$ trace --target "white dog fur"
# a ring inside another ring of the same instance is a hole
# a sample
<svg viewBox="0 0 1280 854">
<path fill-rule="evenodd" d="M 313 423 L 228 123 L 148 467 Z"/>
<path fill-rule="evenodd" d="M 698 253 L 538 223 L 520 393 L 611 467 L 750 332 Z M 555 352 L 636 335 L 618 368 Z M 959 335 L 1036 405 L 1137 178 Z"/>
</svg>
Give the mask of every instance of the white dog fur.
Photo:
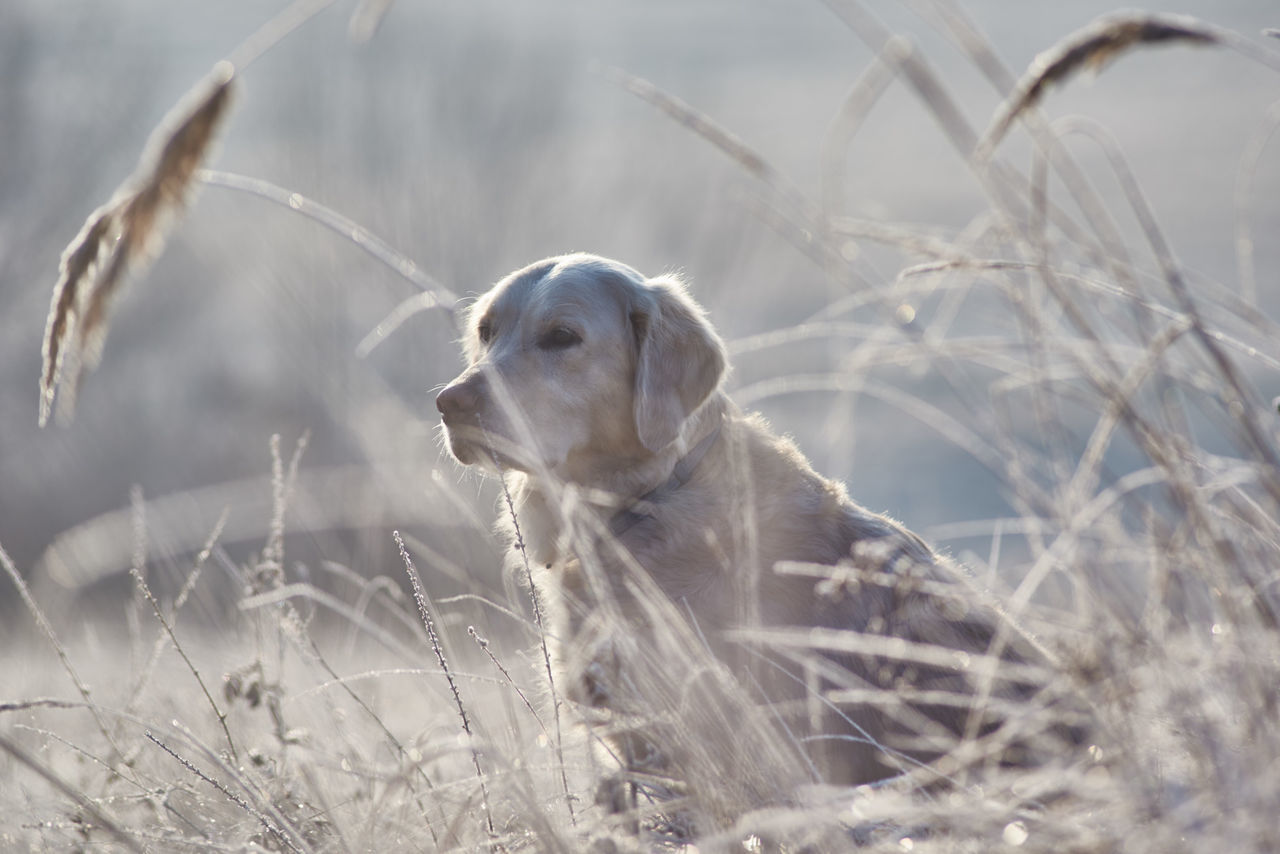
<svg viewBox="0 0 1280 854">
<path fill-rule="evenodd" d="M 948 745 L 940 733 L 978 732 L 991 723 L 984 710 L 954 697 L 972 697 L 964 672 L 931 658 L 879 656 L 874 645 L 842 644 L 850 638 L 897 638 L 981 655 L 992 640 L 994 620 L 957 581 L 956 571 L 900 524 L 853 503 L 842 485 L 819 476 L 792 442 L 771 433 L 762 418 L 737 409 L 721 388 L 727 365 L 724 346 L 680 281 L 670 276 L 647 278 L 626 265 L 597 256 L 576 254 L 542 260 L 507 276 L 472 305 L 464 337 L 467 367 L 436 399 L 455 458 L 503 474 L 512 495 L 526 554 L 548 606 L 559 680 L 569 697 L 603 715 L 673 697 L 690 678 L 680 647 L 704 645 L 735 675 L 754 669 L 741 695 L 765 695 L 786 710 L 791 733 L 827 735 L 810 751 L 829 782 L 866 783 L 937 757 Z M 679 763 L 675 751 L 652 726 L 641 738 L 616 738 L 625 770 L 650 770 Z M 654 626 L 683 622 L 680 633 L 659 633 Z"/>
</svg>

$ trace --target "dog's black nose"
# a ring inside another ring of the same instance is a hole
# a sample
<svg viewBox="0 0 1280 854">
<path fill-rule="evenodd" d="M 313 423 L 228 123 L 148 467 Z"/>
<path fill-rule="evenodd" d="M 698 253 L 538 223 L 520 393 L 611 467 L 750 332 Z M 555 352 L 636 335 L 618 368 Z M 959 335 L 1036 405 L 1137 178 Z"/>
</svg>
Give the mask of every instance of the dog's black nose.
<svg viewBox="0 0 1280 854">
<path fill-rule="evenodd" d="M 479 400 L 479 393 L 475 376 L 464 379 L 456 380 L 439 393 L 436 399 L 436 404 L 439 411 L 444 417 L 467 415 L 476 411 Z"/>
</svg>

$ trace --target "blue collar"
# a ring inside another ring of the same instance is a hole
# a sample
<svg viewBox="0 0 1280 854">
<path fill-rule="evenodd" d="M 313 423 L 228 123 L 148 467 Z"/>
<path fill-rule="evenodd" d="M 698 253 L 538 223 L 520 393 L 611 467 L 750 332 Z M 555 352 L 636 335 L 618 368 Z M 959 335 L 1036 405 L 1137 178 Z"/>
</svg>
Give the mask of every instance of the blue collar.
<svg viewBox="0 0 1280 854">
<path fill-rule="evenodd" d="M 610 519 L 609 527 L 612 534 L 617 537 L 649 515 L 637 509 L 662 494 L 672 492 L 686 484 L 692 477 L 703 458 L 719 437 L 723 423 L 722 419 L 714 429 L 699 441 L 685 456 L 678 460 L 670 477 L 663 483 L 638 498 L 628 507 L 620 511 Z"/>
</svg>

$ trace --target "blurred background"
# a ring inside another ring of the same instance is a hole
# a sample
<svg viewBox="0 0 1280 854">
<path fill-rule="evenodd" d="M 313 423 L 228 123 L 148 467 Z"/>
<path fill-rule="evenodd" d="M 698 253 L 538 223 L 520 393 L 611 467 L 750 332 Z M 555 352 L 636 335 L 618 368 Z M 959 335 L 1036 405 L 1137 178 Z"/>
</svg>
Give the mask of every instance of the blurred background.
<svg viewBox="0 0 1280 854">
<path fill-rule="evenodd" d="M 158 0 L 4 0 L 0 19 L 0 542 L 43 598 L 66 592 L 74 609 L 109 601 L 123 586 L 138 540 L 129 504 L 134 484 L 147 499 L 146 547 L 159 579 L 180 579 L 225 506 L 231 512 L 222 542 L 236 560 L 261 548 L 271 517 L 271 435 L 280 434 L 285 459 L 307 432 L 287 554 L 313 569 L 329 560 L 363 574 L 398 573 L 388 530 L 403 527 L 425 551 L 437 590 L 465 589 L 477 577 L 495 584 L 500 557 L 488 534 L 497 493 L 452 463 L 437 442 L 434 391 L 459 370 L 455 328 L 441 311 L 419 312 L 362 359 L 356 345 L 415 288 L 358 248 L 290 209 L 220 187 L 204 187 L 157 261 L 118 302 L 101 365 L 85 382 L 72 423 L 36 429 L 40 346 L 60 253 L 87 217 L 133 169 L 150 131 L 187 89 L 284 4 L 230 0 L 214 4 Z M 1009 515 L 1002 483 L 929 426 L 869 397 L 789 388 L 787 378 L 837 370 L 850 343 L 816 338 L 761 350 L 750 336 L 791 327 L 830 307 L 842 295 L 820 268 L 758 214 L 760 189 L 740 166 L 609 78 L 612 66 L 646 78 L 736 133 L 814 200 L 822 197 L 822 141 L 844 97 L 875 56 L 824 4 L 805 0 L 549 0 L 537 3 L 399 0 L 366 44 L 349 38 L 350 4 L 336 3 L 248 68 L 210 166 L 262 178 L 334 208 L 383 238 L 456 293 L 477 294 L 506 272 L 546 255 L 582 249 L 616 257 L 647 273 L 680 270 L 736 353 L 732 386 L 863 503 L 898 517 L 960 554 L 990 547 L 949 537 L 960 523 Z M 1280 92 L 1280 77 L 1228 50 L 1175 46 L 1139 50 L 1047 94 L 1046 115 L 1084 114 L 1106 125 L 1127 153 L 1179 258 L 1201 279 L 1238 292 L 1235 246 L 1238 168 Z M 913 91 L 898 81 L 878 101 L 844 157 L 845 181 L 835 212 L 952 236 L 990 210 L 979 185 Z M 1111 1 L 976 0 L 962 5 L 1015 75 L 1058 39 L 1115 7 Z M 981 131 L 1001 98 L 938 29 L 925 4 L 876 1 L 867 5 L 892 31 L 909 37 L 940 73 L 968 121 Z M 1275 316 L 1280 245 L 1280 148 L 1269 146 L 1248 178 L 1261 308 Z M 1124 6 L 1192 14 L 1261 42 L 1280 15 L 1264 0 L 1125 1 Z M 926 365 L 903 365 L 881 378 L 927 400 L 937 380 Z M 851 242 L 863 275 L 890 282 L 901 265 Z M 1106 199 L 1120 198 L 1095 147 L 1081 145 L 1078 156 Z M 953 322 L 975 328 L 1012 329 L 1013 321 L 973 302 Z M 1031 161 L 1016 135 L 1002 150 L 1023 170 Z M 16 595 L 0 583 L 0 614 L 12 613 Z M 200 604 L 217 620 L 216 598 Z"/>
</svg>

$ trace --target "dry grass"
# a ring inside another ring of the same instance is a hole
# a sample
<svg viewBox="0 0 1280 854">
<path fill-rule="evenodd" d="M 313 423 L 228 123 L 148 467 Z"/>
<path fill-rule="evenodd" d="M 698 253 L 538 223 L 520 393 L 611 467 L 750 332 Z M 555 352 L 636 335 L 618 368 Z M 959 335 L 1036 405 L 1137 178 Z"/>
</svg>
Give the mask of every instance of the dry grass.
<svg viewBox="0 0 1280 854">
<path fill-rule="evenodd" d="M 1001 107 L 979 146 L 980 155 L 988 156 L 1023 112 L 1034 107 L 1049 86 L 1061 83 L 1082 69 L 1097 71 L 1123 53 L 1140 45 L 1176 42 L 1204 45 L 1220 44 L 1216 31 L 1192 18 L 1182 16 L 1129 13 L 1106 17 L 1074 33 L 1038 56 Z"/>
<path fill-rule="evenodd" d="M 1018 674 L 1042 686 L 1032 697 L 997 707 L 1001 728 L 952 740 L 937 765 L 854 791 L 821 786 L 794 739 L 754 689 L 726 671 L 673 604 L 634 588 L 657 626 L 649 662 L 689 674 L 678 684 L 643 686 L 650 702 L 605 725 L 663 727 L 688 758 L 677 777 L 638 779 L 632 814 L 612 814 L 595 801 L 604 769 L 583 710 L 563 701 L 549 681 L 540 603 L 520 582 L 432 600 L 432 574 L 465 575 L 409 536 L 383 566 L 290 565 L 284 551 L 294 503 L 309 498 L 300 447 L 287 465 L 275 442 L 260 554 L 239 562 L 218 545 L 226 517 L 195 539 L 186 581 L 171 602 L 148 581 L 147 530 L 158 523 L 140 499 L 134 517 L 136 608 L 147 614 L 106 650 L 52 621 L 4 551 L 0 561 L 42 635 L 3 653 L 7 696 L 0 697 L 1 846 L 40 849 L 191 851 L 539 850 L 910 851 L 1152 852 L 1280 850 L 1274 804 L 1280 789 L 1277 628 L 1280 617 L 1280 477 L 1274 408 L 1253 390 L 1255 377 L 1280 372 L 1280 329 L 1255 306 L 1182 270 L 1122 156 L 1095 127 L 1028 122 L 1036 152 L 1029 175 L 994 157 L 994 147 L 1050 83 L 1136 44 L 1171 40 L 1235 42 L 1239 37 L 1182 18 L 1131 16 L 1104 21 L 1055 45 L 1017 84 L 999 90 L 1005 104 L 973 166 L 991 206 L 962 232 L 852 219 L 840 210 L 838 193 L 813 203 L 752 147 L 687 103 L 627 74 L 622 85 L 722 151 L 761 182 L 754 210 L 824 269 L 841 293 L 807 322 L 733 345 L 739 355 L 822 341 L 834 351 L 829 372 L 780 377 L 738 390 L 740 403 L 816 389 L 877 400 L 959 446 L 1001 483 L 1018 515 L 974 528 L 988 548 L 967 558 L 977 576 L 966 596 L 997 603 L 1042 649 L 1043 659 Z M 94 215 L 65 256 L 46 341 L 42 401 L 46 416 L 68 355 L 105 331 L 105 305 L 125 266 L 147 256 L 182 201 L 226 105 L 228 74 L 160 133 L 123 195 Z M 966 159 L 983 146 L 927 59 L 882 31 L 852 3 L 832 3 L 878 54 L 880 65 L 845 98 L 822 156 L 832 170 L 887 80 L 902 74 Z M 953 667 L 980 689 L 996 680 L 995 656 L 958 661 L 949 649 L 840 632 L 755 631 L 738 637 L 763 663 L 797 659 L 821 669 L 824 649 Z M 272 186 L 211 174 L 211 180 L 268 196 L 344 233 L 428 294 L 397 310 L 362 352 L 393 331 L 408 311 L 437 308 L 448 291 L 346 219 Z M 1127 210 L 1109 211 L 1094 197 L 1060 141 L 1082 133 L 1103 149 Z M 776 570 L 812 576 L 818 596 L 856 595 L 862 585 L 904 583 L 881 575 L 793 564 Z M 849 240 L 891 248 L 899 258 L 898 275 L 873 279 L 841 252 Z M 838 682 L 809 701 L 903 707 L 895 691 Z M 184 625 L 193 603 L 232 596 L 238 613 L 212 633 Z M 991 760 L 1017 740 L 1052 754 L 1030 769 L 1005 768 Z M 1062 749 L 1054 732 L 1087 719 L 1092 737 L 1078 754 Z M 892 381 L 913 368 L 937 378 L 933 395 L 907 394 Z M 949 17 L 955 39 L 990 62 L 962 18 Z M 1002 322 L 974 329 L 952 323 L 964 309 Z M 202 674 L 225 673 L 220 701 Z M 1111 225 L 1123 213 L 1138 224 L 1133 236 Z M 386 4 L 368 2 L 361 13 L 376 22 Z M 415 599 L 391 579 L 408 570 Z M 1060 199 L 1048 193 L 1051 172 L 1066 190 Z M 1016 78 L 989 65 L 991 80 Z"/>
<path fill-rule="evenodd" d="M 151 135 L 136 171 L 117 190 L 109 202 L 92 213 L 79 234 L 65 250 L 46 323 L 40 391 L 40 424 L 46 424 L 58 397 L 60 414 L 68 419 L 73 411 L 76 392 L 84 373 L 97 366 L 107 332 L 109 312 L 130 272 L 145 266 L 161 249 L 167 229 L 189 200 L 197 170 L 202 164 L 231 103 L 235 70 L 224 61 L 189 92 Z"/>
</svg>

